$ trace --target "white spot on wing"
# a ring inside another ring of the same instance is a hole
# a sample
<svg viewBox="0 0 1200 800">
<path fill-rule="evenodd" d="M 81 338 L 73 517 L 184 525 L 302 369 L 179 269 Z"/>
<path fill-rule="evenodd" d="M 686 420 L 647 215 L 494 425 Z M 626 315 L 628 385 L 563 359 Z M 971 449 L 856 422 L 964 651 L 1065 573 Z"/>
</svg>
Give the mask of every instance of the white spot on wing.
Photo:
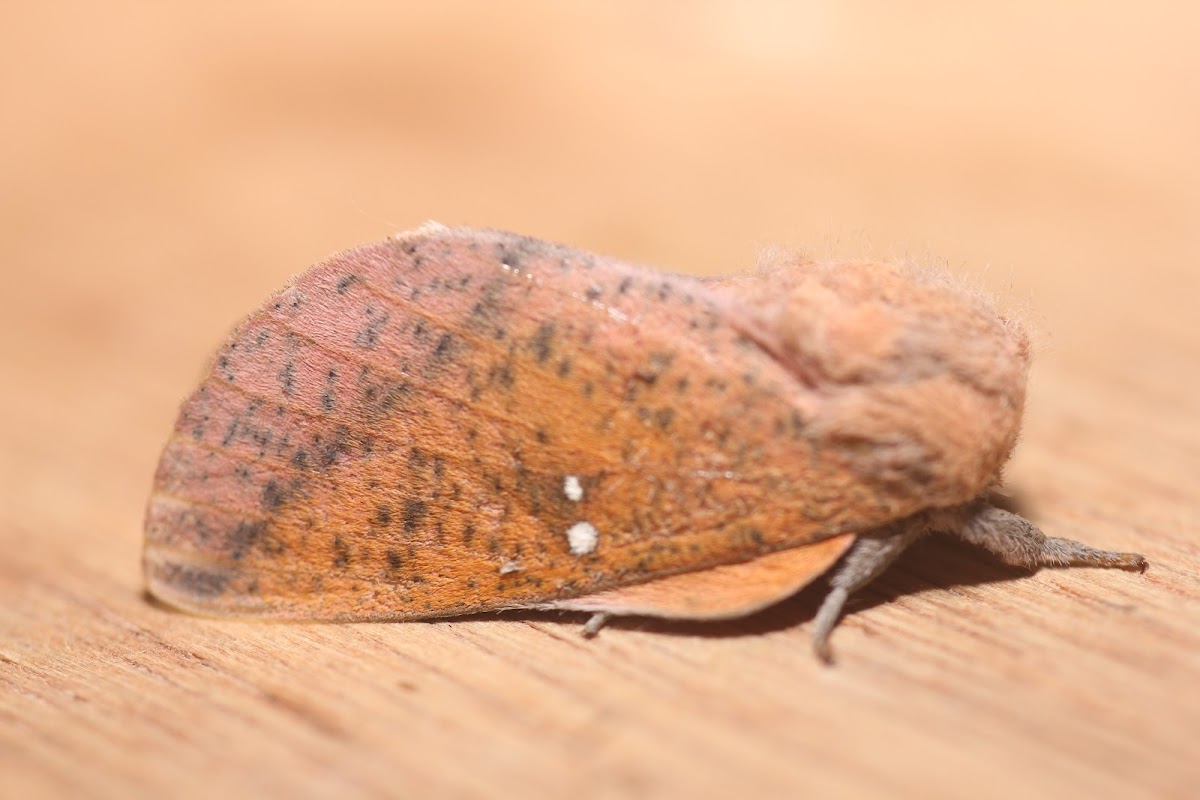
<svg viewBox="0 0 1200 800">
<path fill-rule="evenodd" d="M 580 556 L 588 555 L 594 551 L 597 545 L 599 534 L 595 527 L 586 521 L 574 523 L 567 531 L 567 537 L 570 551 L 573 555 Z"/>
<path fill-rule="evenodd" d="M 582 500 L 584 495 L 584 491 L 578 477 L 574 475 L 567 475 L 564 480 L 563 489 L 565 495 L 571 502 L 578 502 Z"/>
</svg>

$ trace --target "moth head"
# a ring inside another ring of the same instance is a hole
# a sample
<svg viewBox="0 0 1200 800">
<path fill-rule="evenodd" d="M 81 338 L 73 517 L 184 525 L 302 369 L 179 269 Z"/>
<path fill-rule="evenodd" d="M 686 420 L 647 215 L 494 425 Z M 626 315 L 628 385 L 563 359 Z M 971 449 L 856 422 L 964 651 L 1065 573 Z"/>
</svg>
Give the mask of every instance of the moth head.
<svg viewBox="0 0 1200 800">
<path fill-rule="evenodd" d="M 747 330 L 815 399 L 809 435 L 844 459 L 855 473 L 887 496 L 919 497 L 923 506 L 953 505 L 970 499 L 994 485 L 1018 438 L 1030 359 L 1030 343 L 1019 322 L 1000 313 L 991 299 L 945 275 L 899 264 L 862 261 L 769 266 L 734 290 L 753 312 Z"/>
</svg>

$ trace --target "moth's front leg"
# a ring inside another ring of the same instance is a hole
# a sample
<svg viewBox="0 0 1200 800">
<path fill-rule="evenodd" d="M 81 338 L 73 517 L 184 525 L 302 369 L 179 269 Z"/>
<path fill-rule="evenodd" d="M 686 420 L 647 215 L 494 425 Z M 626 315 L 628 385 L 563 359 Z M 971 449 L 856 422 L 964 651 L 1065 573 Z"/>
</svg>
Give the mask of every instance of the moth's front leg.
<svg viewBox="0 0 1200 800">
<path fill-rule="evenodd" d="M 876 578 L 893 562 L 908 545 L 927 532 L 938 531 L 953 533 L 973 544 L 983 547 L 1008 564 L 1033 568 L 1044 566 L 1088 566 L 1145 571 L 1147 560 L 1140 554 L 1100 550 L 1072 540 L 1047 536 L 1031 522 L 1019 516 L 979 500 L 962 506 L 926 511 L 859 535 L 854 545 L 844 558 L 830 582 L 831 588 L 816 616 L 813 644 L 816 656 L 828 664 L 831 660 L 829 638 L 850 595 Z"/>
<path fill-rule="evenodd" d="M 1141 554 L 1100 550 L 1072 540 L 1047 536 L 1031 522 L 1020 516 L 985 503 L 978 503 L 967 506 L 971 512 L 962 519 L 961 524 L 946 528 L 967 541 L 987 549 L 1008 564 L 1033 568 L 1044 566 L 1089 566 L 1144 571 L 1149 564 Z"/>
</svg>

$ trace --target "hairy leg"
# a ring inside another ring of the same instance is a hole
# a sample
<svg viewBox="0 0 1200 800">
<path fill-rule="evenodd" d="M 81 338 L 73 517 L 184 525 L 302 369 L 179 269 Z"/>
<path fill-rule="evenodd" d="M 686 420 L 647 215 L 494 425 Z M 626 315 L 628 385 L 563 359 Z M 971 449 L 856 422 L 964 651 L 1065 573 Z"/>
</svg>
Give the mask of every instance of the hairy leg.
<svg viewBox="0 0 1200 800">
<path fill-rule="evenodd" d="M 933 530 L 952 533 L 995 554 L 1005 563 L 1032 568 L 1044 566 L 1088 566 L 1145 571 L 1147 560 L 1139 554 L 1099 550 L 1075 541 L 1047 536 L 1031 522 L 1015 514 L 980 501 L 957 507 L 924 512 L 860 535 L 831 579 L 831 587 L 815 618 L 813 645 L 818 658 L 828 664 L 831 660 L 829 638 L 850 595 L 876 578 L 914 541 L 922 535 Z"/>
<path fill-rule="evenodd" d="M 1020 516 L 996 507 L 980 503 L 967 506 L 971 512 L 958 526 L 946 529 L 967 541 L 987 549 L 1008 564 L 1033 568 L 1041 566 L 1090 566 L 1145 571 L 1147 560 L 1139 554 L 1099 550 L 1075 541 L 1047 536 L 1032 523 Z"/>
<path fill-rule="evenodd" d="M 930 530 L 926 515 L 916 515 L 865 533 L 859 536 L 830 581 L 830 589 L 816 615 L 813 642 L 814 653 L 822 662 L 831 663 L 832 657 L 829 645 L 829 638 L 850 595 L 882 574 L 911 543 Z"/>
</svg>

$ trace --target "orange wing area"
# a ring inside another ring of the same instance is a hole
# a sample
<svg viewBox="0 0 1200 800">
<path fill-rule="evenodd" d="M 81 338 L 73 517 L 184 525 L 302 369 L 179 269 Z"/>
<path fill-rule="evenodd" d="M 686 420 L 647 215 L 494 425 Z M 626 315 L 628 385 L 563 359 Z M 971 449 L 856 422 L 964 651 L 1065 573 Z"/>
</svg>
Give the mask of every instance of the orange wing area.
<svg viewBox="0 0 1200 800">
<path fill-rule="evenodd" d="M 144 562 L 150 591 L 168 603 L 202 613 L 293 619 L 409 619 L 542 604 L 752 558 L 880 524 L 917 508 L 875 504 L 842 458 L 808 436 L 806 426 L 822 401 L 731 325 L 702 282 L 510 234 L 434 226 L 339 255 L 301 276 L 234 331 L 183 408 L 160 462 L 147 514 Z"/>
<path fill-rule="evenodd" d="M 854 535 L 846 534 L 800 547 L 768 554 L 744 563 L 723 565 L 700 571 L 681 574 L 620 588 L 547 604 L 547 608 L 676 619 L 711 620 L 738 618 L 762 610 L 793 595 L 832 566 L 854 541 Z"/>
</svg>

